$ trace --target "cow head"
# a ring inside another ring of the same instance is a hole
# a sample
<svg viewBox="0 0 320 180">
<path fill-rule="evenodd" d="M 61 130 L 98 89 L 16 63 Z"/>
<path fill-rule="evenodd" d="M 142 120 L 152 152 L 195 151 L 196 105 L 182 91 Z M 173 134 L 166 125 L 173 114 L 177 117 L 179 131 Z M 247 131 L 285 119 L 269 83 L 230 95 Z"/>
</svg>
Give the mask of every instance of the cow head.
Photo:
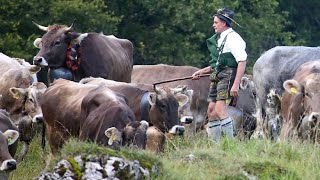
<svg viewBox="0 0 320 180">
<path fill-rule="evenodd" d="M 16 142 L 19 136 L 19 132 L 18 132 L 14 130 L 6 130 L 5 132 L 1 132 L 0 130 L 0 171 L 10 171 L 16 169 L 17 162 L 12 157 L 9 152 L 8 146 L 9 146 Z"/>
<path fill-rule="evenodd" d="M 128 124 L 126 126 L 123 130 L 123 137 L 122 135 L 123 143 L 121 144 L 125 145 L 129 145 L 131 147 L 143 149 L 145 149 L 147 137 L 146 132 L 149 126 L 149 123 L 143 120 L 143 121 L 140 122 L 136 121 L 131 122 Z"/>
<path fill-rule="evenodd" d="M 34 82 L 32 85 L 27 88 L 19 88 L 13 87 L 9 90 L 14 99 L 18 99 L 17 100 L 22 107 L 24 113 L 28 115 L 32 118 L 39 118 L 39 117 L 42 113 L 40 105 L 41 95 L 45 92 L 46 88 L 47 88 L 45 84 L 41 82 Z"/>
<path fill-rule="evenodd" d="M 161 88 L 155 88 L 155 92 L 149 94 L 148 98 L 149 104 L 150 102 L 151 107 L 149 112 L 150 122 L 161 131 L 164 132 L 168 131 L 173 127 L 180 124 L 178 117 L 178 110 L 179 106 L 183 106 L 184 105 L 188 102 L 188 98 L 186 95 L 182 94 L 174 94 L 174 93 L 171 88 L 163 87 Z"/>
<path fill-rule="evenodd" d="M 70 43 L 78 37 L 80 36 L 80 34 L 73 32 L 72 29 L 73 23 L 72 25 L 68 27 L 64 25 L 52 25 L 47 27 L 39 25 L 35 23 L 34 23 L 38 28 L 46 32 L 41 39 L 39 38 L 38 38 L 34 41 L 34 45 L 39 48 L 40 48 L 40 50 L 37 55 L 33 58 L 33 64 L 40 66 L 47 66 L 54 69 L 55 68 L 63 67 L 67 66 L 65 61 L 67 53 L 67 49 Z"/>
<path fill-rule="evenodd" d="M 301 103 L 298 103 L 301 105 L 300 109 L 302 109 L 302 114 L 299 115 L 302 116 L 307 116 L 308 118 L 308 124 L 313 125 L 311 124 L 315 125 L 319 123 L 320 119 L 320 100 L 319 102 L 320 96 L 320 73 L 314 73 L 309 75 L 304 79 L 303 83 L 299 83 L 299 82 L 293 79 L 285 81 L 283 86 L 287 92 L 295 96 L 302 94 L 302 99 Z"/>
<path fill-rule="evenodd" d="M 188 124 L 192 123 L 193 119 L 193 117 L 191 109 L 191 105 L 193 93 L 193 90 L 188 90 L 186 85 L 181 85 L 174 88 L 172 89 L 175 96 L 176 95 L 183 94 L 187 96 L 189 100 L 188 99 L 188 103 L 184 104 L 183 106 L 179 106 L 178 112 L 179 114 L 180 121 L 181 123 Z M 180 98 L 180 96 L 177 96 L 177 98 Z M 177 100 L 180 102 L 182 101 Z"/>
</svg>

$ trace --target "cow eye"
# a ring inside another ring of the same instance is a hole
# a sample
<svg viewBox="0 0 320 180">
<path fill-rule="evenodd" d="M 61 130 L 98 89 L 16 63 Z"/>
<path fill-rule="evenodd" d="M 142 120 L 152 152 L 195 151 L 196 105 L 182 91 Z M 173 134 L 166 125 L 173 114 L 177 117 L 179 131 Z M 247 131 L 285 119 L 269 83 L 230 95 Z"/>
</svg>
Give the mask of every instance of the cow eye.
<svg viewBox="0 0 320 180">
<path fill-rule="evenodd" d="M 29 98 L 29 101 L 32 103 L 35 101 L 31 98 Z"/>
<path fill-rule="evenodd" d="M 307 92 L 306 91 L 305 96 L 310 97 L 311 97 L 311 94 Z"/>
<path fill-rule="evenodd" d="M 160 105 L 161 110 L 164 111 L 166 110 L 166 106 L 162 104 L 163 105 Z"/>
<path fill-rule="evenodd" d="M 56 46 L 60 45 L 61 41 L 60 43 L 60 40 L 58 40 L 54 42 L 54 46 Z"/>
</svg>

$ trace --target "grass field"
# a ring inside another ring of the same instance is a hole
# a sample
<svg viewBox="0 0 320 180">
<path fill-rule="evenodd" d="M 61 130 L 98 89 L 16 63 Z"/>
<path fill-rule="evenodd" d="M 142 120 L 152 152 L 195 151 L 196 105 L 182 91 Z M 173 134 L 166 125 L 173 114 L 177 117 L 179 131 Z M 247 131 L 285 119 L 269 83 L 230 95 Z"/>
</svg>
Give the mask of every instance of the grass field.
<svg viewBox="0 0 320 180">
<path fill-rule="evenodd" d="M 304 144 L 295 142 L 287 143 L 277 143 L 266 140 L 253 140 L 247 141 L 229 140 L 225 139 L 219 144 L 209 141 L 204 133 L 200 133 L 189 139 L 181 137 L 177 138 L 172 141 L 167 141 L 164 154 L 156 155 L 146 151 L 139 151 L 135 152 L 125 148 L 118 153 L 124 154 L 133 153 L 133 157 L 138 156 L 137 159 L 144 158 L 153 161 L 159 161 L 162 165 L 160 175 L 155 179 L 174 179 L 181 180 L 214 179 L 306 179 L 310 180 L 315 179 L 320 179 L 320 150 L 319 145 L 306 143 Z M 10 174 L 10 179 L 15 180 L 25 180 L 32 179 L 40 174 L 40 173 L 48 164 L 47 168 L 52 168 L 55 163 L 63 157 L 67 157 L 76 154 L 80 152 L 87 151 L 99 153 L 98 148 L 103 149 L 94 144 L 79 142 L 76 140 L 71 140 L 64 148 L 61 153 L 55 157 L 51 156 L 47 148 L 44 153 L 40 146 L 40 139 L 38 136 L 31 144 L 29 152 L 25 160 L 18 164 L 18 168 Z"/>
</svg>

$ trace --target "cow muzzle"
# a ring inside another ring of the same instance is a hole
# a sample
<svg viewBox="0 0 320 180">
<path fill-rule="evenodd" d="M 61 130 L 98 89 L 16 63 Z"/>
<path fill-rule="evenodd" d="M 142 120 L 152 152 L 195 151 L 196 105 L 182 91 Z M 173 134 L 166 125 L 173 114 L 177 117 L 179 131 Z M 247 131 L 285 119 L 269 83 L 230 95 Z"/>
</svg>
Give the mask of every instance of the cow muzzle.
<svg viewBox="0 0 320 180">
<path fill-rule="evenodd" d="M 308 121 L 315 124 L 320 120 L 320 113 L 318 112 L 312 112 L 309 117 Z"/>
<path fill-rule="evenodd" d="M 180 120 L 181 123 L 187 124 L 191 124 L 193 121 L 193 117 L 191 116 L 183 116 Z"/>
<path fill-rule="evenodd" d="M 17 162 L 13 159 L 9 159 L 11 160 L 7 160 L 3 161 L 3 162 L 0 167 L 0 171 L 11 171 L 16 169 Z"/>
<path fill-rule="evenodd" d="M 33 117 L 32 122 L 35 123 L 42 123 L 43 121 L 43 115 L 41 114 L 37 114 L 37 115 Z"/>
<path fill-rule="evenodd" d="M 44 57 L 39 56 L 35 56 L 33 59 L 33 64 L 39 66 L 48 66 L 48 64 Z"/>
<path fill-rule="evenodd" d="M 184 126 L 176 125 L 172 127 L 169 131 L 169 133 L 176 135 L 183 135 L 185 130 L 185 127 Z"/>
</svg>

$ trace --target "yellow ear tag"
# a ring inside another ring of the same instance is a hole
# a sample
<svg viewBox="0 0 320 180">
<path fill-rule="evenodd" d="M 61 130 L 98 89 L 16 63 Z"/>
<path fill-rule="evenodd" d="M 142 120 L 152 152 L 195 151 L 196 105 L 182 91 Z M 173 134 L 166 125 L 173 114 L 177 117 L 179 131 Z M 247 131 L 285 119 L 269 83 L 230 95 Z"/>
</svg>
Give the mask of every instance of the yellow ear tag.
<svg viewBox="0 0 320 180">
<path fill-rule="evenodd" d="M 182 102 L 180 101 L 178 101 L 179 106 L 182 106 Z"/>
<path fill-rule="evenodd" d="M 18 98 L 19 100 L 19 95 L 20 94 L 17 93 L 13 94 L 13 98 L 17 100 Z"/>
<path fill-rule="evenodd" d="M 297 88 L 293 87 L 292 88 L 291 86 L 290 91 L 292 94 L 297 94 Z"/>
</svg>

